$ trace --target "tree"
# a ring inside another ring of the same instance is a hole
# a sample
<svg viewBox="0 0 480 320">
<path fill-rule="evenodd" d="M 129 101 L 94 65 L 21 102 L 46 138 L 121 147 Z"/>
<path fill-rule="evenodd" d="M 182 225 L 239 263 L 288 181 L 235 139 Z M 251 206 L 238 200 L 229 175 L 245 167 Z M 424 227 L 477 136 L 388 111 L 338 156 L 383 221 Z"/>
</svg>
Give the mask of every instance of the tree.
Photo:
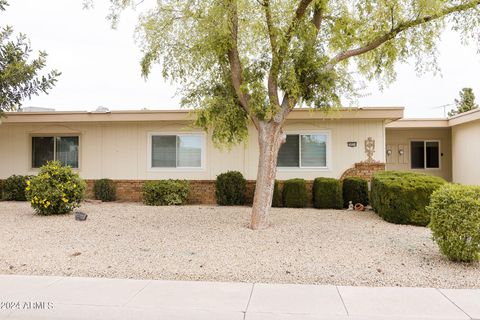
<svg viewBox="0 0 480 320">
<path fill-rule="evenodd" d="M 144 54 L 141 64 L 143 76 L 148 76 L 153 64 L 162 64 L 164 78 L 175 81 L 181 85 L 182 106 L 196 109 L 196 125 L 212 132 L 214 142 L 218 145 L 233 145 L 247 137 L 247 125 L 251 122 L 258 132 L 258 141 L 260 153 L 250 228 L 259 229 L 268 227 L 268 213 L 271 206 L 278 152 L 286 137 L 282 130 L 286 117 L 293 108 L 300 106 L 322 109 L 340 106 L 340 97 L 355 95 L 355 81 L 351 71 L 356 71 L 368 79 L 378 79 L 382 84 L 395 80 L 395 62 L 416 58 L 418 71 L 426 71 L 435 66 L 436 45 L 443 30 L 449 23 L 466 38 L 475 38 L 480 26 L 480 0 L 392 0 L 388 1 L 350 0 L 162 0 L 157 2 L 156 7 L 140 14 L 137 38 Z M 133 0 L 110 0 L 112 5 L 110 17 L 115 24 L 121 11 L 130 6 L 136 6 Z"/>
<path fill-rule="evenodd" d="M 475 101 L 475 96 L 472 88 L 464 88 L 459 92 L 460 98 L 460 100 L 456 99 L 455 100 L 455 104 L 457 109 L 453 109 L 448 113 L 449 117 L 469 111 L 478 108 L 478 106 Z"/>
<path fill-rule="evenodd" d="M 40 52 L 38 57 L 29 60 L 32 50 L 29 42 L 26 36 L 22 34 L 13 39 L 13 30 L 10 26 L 0 27 L 0 118 L 4 111 L 13 111 L 19 108 L 22 100 L 33 95 L 37 95 L 42 92 L 45 93 L 54 86 L 60 73 L 54 70 L 46 75 L 38 76 L 39 71 L 45 67 L 47 54 L 44 52 Z M 0 0 L 0 11 L 4 11 L 8 5 L 7 0 Z"/>
</svg>

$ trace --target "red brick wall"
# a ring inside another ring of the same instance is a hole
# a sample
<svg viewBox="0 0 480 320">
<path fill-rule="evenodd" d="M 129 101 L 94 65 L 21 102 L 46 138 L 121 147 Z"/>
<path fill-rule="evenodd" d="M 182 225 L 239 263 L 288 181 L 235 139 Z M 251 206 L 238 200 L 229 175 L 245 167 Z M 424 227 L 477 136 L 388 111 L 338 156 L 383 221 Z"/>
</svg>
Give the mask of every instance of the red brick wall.
<svg viewBox="0 0 480 320">
<path fill-rule="evenodd" d="M 385 163 L 369 162 L 361 162 L 355 164 L 354 168 L 351 168 L 347 170 L 342 174 L 341 179 L 342 180 L 348 177 L 358 177 L 370 181 L 375 173 L 381 171 L 385 171 Z"/>
</svg>

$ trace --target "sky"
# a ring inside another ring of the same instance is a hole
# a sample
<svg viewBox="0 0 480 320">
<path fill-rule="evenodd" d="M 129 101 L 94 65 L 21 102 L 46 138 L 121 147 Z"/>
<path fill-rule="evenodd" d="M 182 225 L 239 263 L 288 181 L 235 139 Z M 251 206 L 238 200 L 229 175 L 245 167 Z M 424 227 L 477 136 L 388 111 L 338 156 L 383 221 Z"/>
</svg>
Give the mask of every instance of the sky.
<svg viewBox="0 0 480 320">
<path fill-rule="evenodd" d="M 112 110 L 161 109 L 176 109 L 180 107 L 180 97 L 175 95 L 177 86 L 162 79 L 159 65 L 155 67 L 147 80 L 141 78 L 140 65 L 141 53 L 134 39 L 134 31 L 137 21 L 137 12 L 125 11 L 116 30 L 111 29 L 110 24 L 105 18 L 108 13 L 108 0 L 95 0 L 95 8 L 83 11 L 83 0 L 11 0 L 6 12 L 0 12 L 0 26 L 9 25 L 14 27 L 15 31 L 27 34 L 35 51 L 43 50 L 48 53 L 47 70 L 56 69 L 62 72 L 58 82 L 48 95 L 33 96 L 30 100 L 24 100 L 23 107 L 31 106 L 53 108 L 57 110 L 94 110 L 101 105 Z M 412 64 L 399 64 L 397 68 L 398 76 L 396 81 L 382 91 L 378 90 L 378 84 L 374 82 L 367 84 L 356 106 L 404 106 L 406 117 L 443 117 L 444 111 L 440 106 L 453 103 L 462 87 L 472 87 L 480 102 L 480 56 L 475 45 L 462 46 L 458 34 L 447 30 L 443 35 L 439 47 L 440 55 L 438 59 L 442 74 L 429 74 L 417 75 Z"/>
</svg>

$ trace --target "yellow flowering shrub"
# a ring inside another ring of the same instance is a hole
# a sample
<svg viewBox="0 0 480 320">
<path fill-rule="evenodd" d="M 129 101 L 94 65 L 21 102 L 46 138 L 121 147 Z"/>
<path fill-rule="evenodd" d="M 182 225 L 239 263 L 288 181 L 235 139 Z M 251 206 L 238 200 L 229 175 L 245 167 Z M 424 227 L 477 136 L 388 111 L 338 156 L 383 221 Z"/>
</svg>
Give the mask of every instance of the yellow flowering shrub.
<svg viewBox="0 0 480 320">
<path fill-rule="evenodd" d="M 62 166 L 58 161 L 52 161 L 41 167 L 39 174 L 31 179 L 27 181 L 27 185 L 25 190 L 27 199 L 36 212 L 41 215 L 60 214 L 67 213 L 78 207 L 83 199 L 86 186 L 85 182 L 81 179 L 77 173 L 73 172 L 72 168 L 68 166 Z"/>
</svg>

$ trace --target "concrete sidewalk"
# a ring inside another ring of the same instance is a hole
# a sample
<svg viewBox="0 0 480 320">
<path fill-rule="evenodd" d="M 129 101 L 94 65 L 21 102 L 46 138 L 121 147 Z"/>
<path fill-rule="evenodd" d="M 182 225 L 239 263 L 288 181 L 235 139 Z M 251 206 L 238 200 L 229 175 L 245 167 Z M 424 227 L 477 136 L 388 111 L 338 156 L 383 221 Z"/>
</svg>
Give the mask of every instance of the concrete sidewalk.
<svg viewBox="0 0 480 320">
<path fill-rule="evenodd" d="M 442 290 L 427 288 L 381 288 L 302 285 L 169 281 L 64 277 L 52 277 L 0 275 L 0 319 L 158 319 L 165 320 L 174 319 L 263 320 L 280 319 L 284 320 L 347 319 L 480 319 L 480 290 Z"/>
</svg>

